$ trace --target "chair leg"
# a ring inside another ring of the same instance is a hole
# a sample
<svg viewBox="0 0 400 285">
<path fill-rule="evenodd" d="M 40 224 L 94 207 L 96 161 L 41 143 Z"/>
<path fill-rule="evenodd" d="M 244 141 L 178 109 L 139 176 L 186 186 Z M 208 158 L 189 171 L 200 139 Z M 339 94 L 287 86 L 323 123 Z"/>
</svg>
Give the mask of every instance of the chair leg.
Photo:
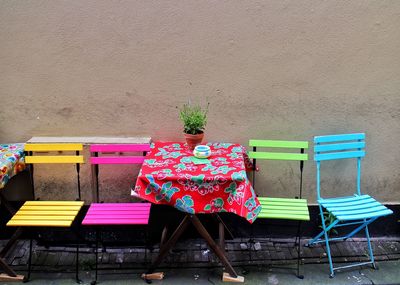
<svg viewBox="0 0 400 285">
<path fill-rule="evenodd" d="M 96 236 L 95 253 L 95 280 L 90 283 L 93 285 L 95 285 L 97 283 L 98 273 L 98 256 L 99 240 L 99 231 L 100 230 L 96 229 Z"/>
<path fill-rule="evenodd" d="M 300 255 L 301 239 L 300 233 L 301 225 L 301 221 L 298 222 L 297 233 L 296 239 L 297 247 L 297 275 L 296 273 L 297 278 L 302 279 L 304 279 L 304 275 L 300 275 L 300 265 L 301 253 Z"/>
<path fill-rule="evenodd" d="M 76 283 L 81 284 L 82 282 L 79 278 L 79 255 L 80 237 L 80 228 L 78 225 L 76 236 L 77 234 L 76 243 L 76 269 L 75 267 L 76 274 L 75 279 L 76 277 Z"/>
<path fill-rule="evenodd" d="M 375 269 L 377 269 L 375 262 L 372 248 L 370 238 L 368 227 L 369 226 L 365 226 L 365 233 L 367 238 L 368 246 L 370 257 L 372 263 L 372 267 Z"/>
<path fill-rule="evenodd" d="M 145 257 L 145 264 L 149 264 L 148 258 L 148 254 L 147 251 L 149 250 L 150 252 L 150 243 L 149 240 L 150 240 L 149 235 L 149 228 L 147 225 L 145 232 L 145 245 L 144 249 Z M 149 251 L 149 255 L 150 253 Z"/>
<path fill-rule="evenodd" d="M 31 272 L 32 258 L 32 248 L 33 244 L 32 246 L 33 241 L 32 237 L 30 238 L 29 249 L 28 266 L 28 273 L 27 278 L 23 281 L 26 282 L 30 281 Z"/>
</svg>

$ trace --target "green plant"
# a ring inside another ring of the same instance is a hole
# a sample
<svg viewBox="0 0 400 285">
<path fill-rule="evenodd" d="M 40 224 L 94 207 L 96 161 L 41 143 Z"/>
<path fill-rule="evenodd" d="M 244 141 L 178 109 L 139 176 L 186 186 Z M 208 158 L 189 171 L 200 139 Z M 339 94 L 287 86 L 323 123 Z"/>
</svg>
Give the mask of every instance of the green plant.
<svg viewBox="0 0 400 285">
<path fill-rule="evenodd" d="M 203 132 L 207 123 L 207 117 L 209 102 L 204 110 L 200 105 L 192 105 L 188 103 L 183 105 L 183 106 L 180 110 L 180 118 L 183 123 L 184 127 L 184 133 L 195 135 Z"/>
<path fill-rule="evenodd" d="M 328 212 L 324 212 L 324 219 L 326 228 L 330 226 L 336 219 L 336 218 L 332 213 Z M 332 234 L 337 235 L 338 233 L 336 229 L 332 228 L 328 231 L 328 234 Z M 322 226 L 319 227 L 322 228 Z"/>
</svg>

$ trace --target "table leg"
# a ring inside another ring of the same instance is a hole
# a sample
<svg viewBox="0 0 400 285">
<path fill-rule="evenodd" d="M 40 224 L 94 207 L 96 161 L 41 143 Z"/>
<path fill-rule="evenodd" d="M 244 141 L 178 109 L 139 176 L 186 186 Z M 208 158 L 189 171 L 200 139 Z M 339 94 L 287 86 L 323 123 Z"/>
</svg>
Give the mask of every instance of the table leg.
<svg viewBox="0 0 400 285">
<path fill-rule="evenodd" d="M 191 221 L 201 236 L 206 240 L 208 244 L 215 253 L 225 267 L 228 272 L 233 278 L 237 278 L 238 276 L 237 274 L 231 265 L 229 261 L 222 250 L 221 249 L 215 242 L 209 234 L 196 215 L 190 215 Z"/>
<path fill-rule="evenodd" d="M 187 214 L 178 227 L 174 232 L 170 238 L 160 249 L 160 250 L 159 254 L 157 258 L 151 265 L 146 274 L 150 274 L 154 272 L 155 268 L 161 263 L 165 256 L 174 245 L 185 230 L 190 222 L 190 216 L 188 215 Z"/>
<path fill-rule="evenodd" d="M 223 225 L 226 231 L 230 237 L 230 239 L 234 239 L 234 237 L 232 233 L 222 219 L 217 212 L 216 214 L 215 212 L 214 217 L 216 217 L 217 221 Z"/>
<path fill-rule="evenodd" d="M 219 225 L 219 244 L 221 249 L 224 253 L 225 255 L 225 229 L 223 224 L 221 223 L 217 224 Z"/>
</svg>

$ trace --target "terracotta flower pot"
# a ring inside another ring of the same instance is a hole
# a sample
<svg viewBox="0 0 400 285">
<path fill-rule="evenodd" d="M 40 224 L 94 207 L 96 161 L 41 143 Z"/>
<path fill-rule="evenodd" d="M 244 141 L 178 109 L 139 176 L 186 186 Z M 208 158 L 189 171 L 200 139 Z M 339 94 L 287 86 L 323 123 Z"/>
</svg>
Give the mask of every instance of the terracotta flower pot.
<svg viewBox="0 0 400 285">
<path fill-rule="evenodd" d="M 192 150 L 196 147 L 194 146 L 201 144 L 202 141 L 204 136 L 204 133 L 197 134 L 195 135 L 184 133 L 185 138 L 189 148 Z"/>
</svg>

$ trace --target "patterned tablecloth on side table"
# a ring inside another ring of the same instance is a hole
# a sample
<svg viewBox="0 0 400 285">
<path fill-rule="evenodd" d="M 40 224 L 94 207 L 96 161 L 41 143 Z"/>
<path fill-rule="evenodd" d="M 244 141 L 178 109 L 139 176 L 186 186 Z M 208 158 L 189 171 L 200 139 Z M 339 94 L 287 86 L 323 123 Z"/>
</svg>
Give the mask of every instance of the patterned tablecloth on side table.
<svg viewBox="0 0 400 285">
<path fill-rule="evenodd" d="M 199 165 L 192 153 L 184 143 L 166 142 L 155 142 L 146 157 L 138 177 L 135 188 L 132 192 L 133 196 L 142 198 L 156 204 L 165 204 L 170 205 L 184 212 L 192 214 L 201 213 L 209 213 L 230 212 L 245 218 L 252 223 L 260 212 L 261 206 L 247 177 L 246 168 L 251 167 L 244 147 L 238 144 L 224 143 L 209 143 L 213 155 Z"/>
<path fill-rule="evenodd" d="M 0 144 L 0 189 L 4 187 L 9 180 L 16 174 L 24 170 L 25 169 L 24 154 L 24 144 Z"/>
</svg>

